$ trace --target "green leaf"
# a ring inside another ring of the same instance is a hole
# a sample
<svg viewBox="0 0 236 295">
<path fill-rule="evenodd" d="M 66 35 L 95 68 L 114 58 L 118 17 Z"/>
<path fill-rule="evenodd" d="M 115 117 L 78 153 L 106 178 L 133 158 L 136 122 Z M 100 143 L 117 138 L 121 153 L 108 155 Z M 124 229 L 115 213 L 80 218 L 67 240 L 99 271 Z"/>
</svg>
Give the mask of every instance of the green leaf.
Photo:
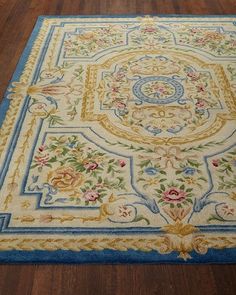
<svg viewBox="0 0 236 295">
<path fill-rule="evenodd" d="M 64 156 L 69 152 L 69 149 L 64 147 L 62 153 L 63 157 Z"/>
<path fill-rule="evenodd" d="M 93 181 L 89 180 L 87 180 L 84 182 L 90 185 L 94 184 L 93 183 Z"/>
<path fill-rule="evenodd" d="M 166 172 L 162 170 L 160 170 L 159 173 L 165 175 L 166 175 Z"/>
<path fill-rule="evenodd" d="M 182 170 L 178 170 L 174 173 L 177 175 L 182 173 Z"/>
<path fill-rule="evenodd" d="M 107 170 L 107 173 L 110 173 L 113 169 L 111 165 L 110 164 Z"/>
<path fill-rule="evenodd" d="M 162 183 L 160 186 L 160 187 L 162 191 L 165 191 L 165 187 Z"/>
<path fill-rule="evenodd" d="M 224 219 L 219 216 L 215 215 L 211 215 L 208 219 L 207 221 L 209 222 L 213 220 L 222 221 L 226 221 Z"/>
<path fill-rule="evenodd" d="M 133 220 L 132 222 L 137 222 L 143 220 L 147 222 L 147 225 L 151 224 L 150 223 L 150 222 L 147 218 L 142 215 L 137 215 Z"/>
<path fill-rule="evenodd" d="M 162 182 L 168 180 L 166 179 L 160 179 L 159 182 Z"/>
<path fill-rule="evenodd" d="M 184 190 L 185 189 L 185 185 L 183 183 L 180 187 L 181 190 Z"/>
<path fill-rule="evenodd" d="M 100 196 L 102 198 L 108 195 L 106 194 L 108 193 L 101 193 Z"/>
<path fill-rule="evenodd" d="M 35 164 L 31 166 L 30 169 L 33 169 L 37 167 L 38 165 L 39 164 Z"/>
<path fill-rule="evenodd" d="M 52 163 L 57 162 L 57 157 L 55 156 L 51 158 L 48 162 Z"/>
<path fill-rule="evenodd" d="M 185 190 L 187 191 L 185 192 L 190 192 L 194 189 L 191 188 L 189 188 Z"/>
<path fill-rule="evenodd" d="M 190 198 L 193 197 L 193 193 L 188 193 L 187 196 L 188 197 Z"/>
<path fill-rule="evenodd" d="M 59 125 L 63 125 L 63 119 L 61 117 L 54 115 L 50 115 L 49 117 L 49 121 L 50 125 L 54 126 L 54 125 L 58 124 Z"/>
<path fill-rule="evenodd" d="M 181 178 L 176 179 L 181 182 L 183 182 L 185 181 Z"/>
<path fill-rule="evenodd" d="M 197 179 L 207 182 L 207 179 L 203 177 L 200 177 Z"/>
<path fill-rule="evenodd" d="M 199 165 L 200 164 L 195 161 L 189 159 L 187 160 L 189 164 L 195 167 L 198 167 Z"/>
<path fill-rule="evenodd" d="M 152 163 L 151 162 L 150 160 L 144 160 L 146 161 L 142 161 L 140 164 L 141 169 L 142 168 L 147 166 Z"/>
<path fill-rule="evenodd" d="M 82 172 L 86 170 L 84 166 L 80 163 L 73 163 L 73 165 L 77 171 Z"/>
<path fill-rule="evenodd" d="M 100 175 L 98 178 L 98 183 L 101 184 L 102 182 L 102 177 Z"/>
<path fill-rule="evenodd" d="M 140 178 L 136 180 L 138 181 L 136 182 L 145 181 L 145 179 L 144 178 Z"/>
</svg>

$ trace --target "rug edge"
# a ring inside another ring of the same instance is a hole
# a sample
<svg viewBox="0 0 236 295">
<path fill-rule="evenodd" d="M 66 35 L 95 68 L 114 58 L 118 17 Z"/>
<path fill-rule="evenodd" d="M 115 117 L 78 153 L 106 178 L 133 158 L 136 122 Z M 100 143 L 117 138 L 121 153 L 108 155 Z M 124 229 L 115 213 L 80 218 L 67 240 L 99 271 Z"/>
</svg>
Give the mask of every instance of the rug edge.
<svg viewBox="0 0 236 295">
<path fill-rule="evenodd" d="M 192 18 L 229 18 L 236 18 L 236 14 L 159 14 L 154 13 L 152 14 L 104 14 L 98 15 L 100 14 L 96 14 L 88 15 L 90 14 L 78 15 L 42 15 L 38 16 L 38 19 L 51 18 L 120 18 L 118 17 L 125 18 L 132 18 L 149 16 L 154 17 L 178 17 L 183 18 L 181 17 Z"/>
<path fill-rule="evenodd" d="M 104 264 L 122 264 L 126 263 L 133 264 L 143 263 L 148 264 L 180 264 L 184 265 L 195 264 L 236 264 L 236 253 L 235 249 L 226 249 L 223 254 L 220 249 L 210 249 L 206 255 L 196 255 L 193 251 L 191 254 L 192 258 L 185 261 L 177 257 L 177 252 L 173 252 L 168 254 L 161 254 L 155 251 L 145 252 L 135 250 L 121 251 L 110 250 L 92 251 L 81 250 L 77 252 L 69 250 L 44 251 L 40 250 L 26 251 L 10 250 L 12 251 L 4 251 L 0 252 L 0 264 L 9 263 L 22 263 L 27 264 L 36 263 L 47 264 L 45 263 L 60 264 L 97 264 L 95 263 Z"/>
</svg>

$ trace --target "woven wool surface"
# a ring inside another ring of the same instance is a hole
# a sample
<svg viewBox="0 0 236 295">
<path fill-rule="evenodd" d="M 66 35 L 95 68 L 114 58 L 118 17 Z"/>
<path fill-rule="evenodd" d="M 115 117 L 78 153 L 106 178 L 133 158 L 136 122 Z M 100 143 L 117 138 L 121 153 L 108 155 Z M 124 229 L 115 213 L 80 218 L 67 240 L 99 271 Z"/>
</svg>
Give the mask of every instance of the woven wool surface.
<svg viewBox="0 0 236 295">
<path fill-rule="evenodd" d="M 236 111 L 236 35 L 235 16 L 218 17 L 164 16 L 110 16 L 104 17 L 46 16 L 39 18 L 7 90 L 0 109 L 0 258 L 2 262 L 155 262 L 185 263 L 212 262 L 236 262 L 236 147 L 235 143 Z"/>
</svg>

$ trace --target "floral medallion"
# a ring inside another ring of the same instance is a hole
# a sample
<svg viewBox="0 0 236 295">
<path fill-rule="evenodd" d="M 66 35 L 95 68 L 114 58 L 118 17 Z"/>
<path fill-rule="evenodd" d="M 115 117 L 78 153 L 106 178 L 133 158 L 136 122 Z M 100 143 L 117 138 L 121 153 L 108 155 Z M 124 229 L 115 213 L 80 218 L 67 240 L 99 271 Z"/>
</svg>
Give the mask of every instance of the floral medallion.
<svg viewBox="0 0 236 295">
<path fill-rule="evenodd" d="M 174 102 L 175 100 L 179 100 L 184 94 L 184 88 L 179 82 L 174 79 L 169 78 L 165 76 L 154 77 L 145 77 L 139 80 L 135 83 L 133 87 L 133 91 L 134 95 L 142 101 L 155 104 L 166 104 Z"/>
<path fill-rule="evenodd" d="M 110 59 L 101 65 L 91 66 L 88 71 L 89 87 L 84 98 L 84 105 L 83 115 L 86 120 L 99 120 L 101 124 L 111 132 L 138 142 L 161 143 L 183 144 L 187 141 L 197 141 L 213 135 L 225 125 L 226 120 L 235 119 L 235 113 L 230 106 L 235 105 L 232 92 L 226 88 L 228 83 L 225 79 L 221 66 L 214 66 L 190 55 L 167 49 L 162 51 L 134 51 L 134 53 L 124 53 Z M 94 102 L 94 96 L 102 103 L 99 112 L 92 109 L 97 106 Z M 220 98 L 223 91 L 225 96 L 224 107 Z M 212 78 L 215 74 L 219 82 Z M 101 76 L 96 75 L 102 70 Z M 115 67 L 115 71 L 108 70 Z M 98 85 L 97 91 L 95 85 Z"/>
</svg>

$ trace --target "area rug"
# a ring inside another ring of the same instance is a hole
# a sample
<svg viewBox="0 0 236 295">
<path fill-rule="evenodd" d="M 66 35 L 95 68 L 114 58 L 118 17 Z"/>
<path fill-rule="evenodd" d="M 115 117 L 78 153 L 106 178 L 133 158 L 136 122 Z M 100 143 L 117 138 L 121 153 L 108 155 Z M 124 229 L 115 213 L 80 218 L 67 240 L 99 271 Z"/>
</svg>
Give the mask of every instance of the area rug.
<svg viewBox="0 0 236 295">
<path fill-rule="evenodd" d="M 156 263 L 236 263 L 236 29 L 234 16 L 216 17 L 171 16 L 62 16 L 43 16 L 39 18 L 1 104 L 0 157 L 0 262 L 113 263 L 131 262 Z"/>
</svg>

